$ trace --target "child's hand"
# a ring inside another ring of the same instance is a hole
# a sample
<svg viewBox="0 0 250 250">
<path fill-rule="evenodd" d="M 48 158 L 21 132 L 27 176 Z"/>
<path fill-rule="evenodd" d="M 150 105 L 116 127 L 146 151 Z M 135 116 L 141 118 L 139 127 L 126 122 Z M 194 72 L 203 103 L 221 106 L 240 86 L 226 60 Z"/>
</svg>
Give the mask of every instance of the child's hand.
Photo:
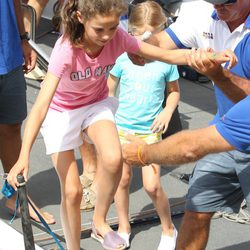
<svg viewBox="0 0 250 250">
<path fill-rule="evenodd" d="M 232 51 L 229 49 L 226 50 L 221 52 L 216 53 L 212 53 L 211 57 L 213 58 L 211 59 L 220 64 L 227 62 L 228 62 L 228 67 L 226 68 L 230 69 L 237 64 L 238 60 L 236 56 L 233 51 Z"/>
<path fill-rule="evenodd" d="M 150 128 L 153 133 L 157 133 L 163 131 L 161 132 L 165 133 L 168 127 L 168 126 L 171 116 L 169 113 L 170 112 L 164 112 L 164 109 L 155 119 L 153 123 Z"/>
<path fill-rule="evenodd" d="M 18 188 L 19 184 L 17 180 L 17 176 L 20 174 L 22 174 L 24 177 L 25 181 L 27 181 L 28 171 L 28 164 L 22 162 L 18 160 L 16 164 L 12 167 L 7 177 L 7 180 L 10 185 L 17 191 L 17 186 Z"/>
</svg>

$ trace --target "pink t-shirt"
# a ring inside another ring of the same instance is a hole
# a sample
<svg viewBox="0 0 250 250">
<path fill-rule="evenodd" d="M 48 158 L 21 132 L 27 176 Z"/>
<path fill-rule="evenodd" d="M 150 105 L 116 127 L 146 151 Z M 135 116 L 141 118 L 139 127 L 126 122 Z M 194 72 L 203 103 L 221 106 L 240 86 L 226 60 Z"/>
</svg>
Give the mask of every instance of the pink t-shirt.
<svg viewBox="0 0 250 250">
<path fill-rule="evenodd" d="M 84 49 L 74 48 L 68 40 L 63 40 L 61 36 L 56 43 L 51 55 L 48 71 L 61 79 L 51 103 L 50 108 L 60 111 L 76 109 L 77 108 L 97 102 L 107 97 L 108 93 L 107 78 L 111 69 L 115 63 L 118 56 L 125 52 L 135 53 L 139 50 L 140 42 L 136 39 L 120 28 L 119 27 L 113 39 L 107 44 L 104 47 L 100 54 L 95 59 L 91 58 L 85 53 Z"/>
</svg>

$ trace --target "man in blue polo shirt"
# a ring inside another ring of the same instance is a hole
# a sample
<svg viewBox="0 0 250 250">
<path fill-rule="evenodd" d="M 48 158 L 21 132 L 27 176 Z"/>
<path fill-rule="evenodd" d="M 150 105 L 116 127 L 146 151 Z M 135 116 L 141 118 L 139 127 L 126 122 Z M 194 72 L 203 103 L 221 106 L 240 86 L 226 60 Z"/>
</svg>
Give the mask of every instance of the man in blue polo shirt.
<svg viewBox="0 0 250 250">
<path fill-rule="evenodd" d="M 20 0 L 0 0 L 0 83 L 0 157 L 5 173 L 8 173 L 17 160 L 18 158 L 21 146 L 21 128 L 22 122 L 26 117 L 27 113 L 26 100 L 26 83 L 24 77 L 23 70 L 27 73 L 31 71 L 35 66 L 36 60 L 36 53 L 31 48 L 28 42 L 29 37 L 24 28 Z M 14 210 L 15 204 L 15 197 L 7 200 L 6 205 L 9 209 Z M 54 223 L 54 218 L 50 214 L 42 213 L 45 219 L 49 223 Z M 31 219 L 39 220 L 34 211 L 30 210 Z"/>
<path fill-rule="evenodd" d="M 210 71 L 209 64 L 203 65 L 205 58 L 193 60 L 190 57 L 190 65 L 199 71 L 208 75 L 214 82 L 215 93 L 218 109 L 217 113 L 208 130 L 213 134 L 210 134 L 212 140 L 219 136 L 222 140 L 215 140 L 217 151 L 211 151 L 216 152 L 234 149 L 233 151 L 213 154 L 206 156 L 197 162 L 191 179 L 187 196 L 186 211 L 183 220 L 178 239 L 178 249 L 204 249 L 208 240 L 210 220 L 214 212 L 221 210 L 227 212 L 237 212 L 244 197 L 250 209 L 250 188 L 248 175 L 250 175 L 250 158 L 249 151 L 245 149 L 244 141 L 248 143 L 249 129 L 249 117 L 247 107 L 249 110 L 249 97 L 234 107 L 235 103 L 249 94 L 250 82 L 245 79 L 250 79 L 250 4 L 249 0 L 204 0 L 214 5 L 214 9 L 211 13 L 209 7 L 198 16 L 192 13 L 183 13 L 165 32 L 155 35 L 159 42 L 160 46 L 168 49 L 185 48 L 201 48 L 206 49 L 211 48 L 216 51 L 222 51 L 226 49 L 232 49 L 238 58 L 238 64 L 229 71 L 212 65 L 214 72 Z M 182 162 L 193 160 L 194 154 L 186 155 Z M 208 141 L 204 140 L 203 148 L 207 149 Z M 201 138 L 207 131 L 202 131 Z M 233 107 L 233 111 L 227 112 Z M 230 79 L 230 88 L 228 82 Z M 244 82 L 244 86 L 240 85 Z M 194 138 L 191 139 L 196 142 Z M 208 150 L 207 153 L 212 152 Z"/>
</svg>

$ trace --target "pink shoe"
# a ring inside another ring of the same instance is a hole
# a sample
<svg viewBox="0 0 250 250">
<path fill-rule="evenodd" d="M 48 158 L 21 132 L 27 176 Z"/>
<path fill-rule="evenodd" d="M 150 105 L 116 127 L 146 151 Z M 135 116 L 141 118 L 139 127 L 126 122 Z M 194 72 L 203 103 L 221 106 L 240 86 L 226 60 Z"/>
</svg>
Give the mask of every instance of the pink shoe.
<svg viewBox="0 0 250 250">
<path fill-rule="evenodd" d="M 112 231 L 111 231 L 102 236 L 95 227 L 94 223 L 92 221 L 92 230 L 91 237 L 101 243 L 103 248 L 107 250 L 122 250 L 126 248 L 126 243 L 116 232 Z"/>
</svg>

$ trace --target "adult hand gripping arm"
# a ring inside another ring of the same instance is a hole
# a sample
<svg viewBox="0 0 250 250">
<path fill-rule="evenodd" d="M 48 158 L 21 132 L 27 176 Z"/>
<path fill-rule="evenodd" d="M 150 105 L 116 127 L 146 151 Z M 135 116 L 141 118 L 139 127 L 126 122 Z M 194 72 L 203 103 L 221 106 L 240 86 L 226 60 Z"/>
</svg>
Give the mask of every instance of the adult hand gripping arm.
<svg viewBox="0 0 250 250">
<path fill-rule="evenodd" d="M 198 49 L 196 53 L 193 55 L 190 54 L 188 58 L 188 64 L 197 71 L 203 74 L 208 76 L 222 91 L 229 98 L 234 102 L 237 102 L 243 99 L 250 94 L 250 80 L 236 75 L 232 73 L 228 70 L 224 68 L 213 60 L 210 59 L 204 51 Z M 212 48 L 208 50 L 212 53 Z M 229 54 L 231 52 L 228 50 Z"/>
<path fill-rule="evenodd" d="M 159 142 L 152 144 L 147 144 L 141 140 L 131 135 L 128 135 L 127 139 L 131 141 L 131 143 L 122 145 L 123 158 L 125 162 L 131 165 L 142 166 L 141 160 L 147 164 L 154 163 L 159 164 L 164 166 L 169 165 L 182 164 L 195 161 L 201 158 L 209 153 L 215 153 L 225 151 L 233 150 L 235 148 L 229 144 L 218 132 L 214 126 L 208 126 L 210 127 L 195 130 L 191 131 L 187 130 L 179 132 Z M 140 156 L 138 158 L 138 151 L 139 147 L 141 148 L 140 152 Z"/>
</svg>

